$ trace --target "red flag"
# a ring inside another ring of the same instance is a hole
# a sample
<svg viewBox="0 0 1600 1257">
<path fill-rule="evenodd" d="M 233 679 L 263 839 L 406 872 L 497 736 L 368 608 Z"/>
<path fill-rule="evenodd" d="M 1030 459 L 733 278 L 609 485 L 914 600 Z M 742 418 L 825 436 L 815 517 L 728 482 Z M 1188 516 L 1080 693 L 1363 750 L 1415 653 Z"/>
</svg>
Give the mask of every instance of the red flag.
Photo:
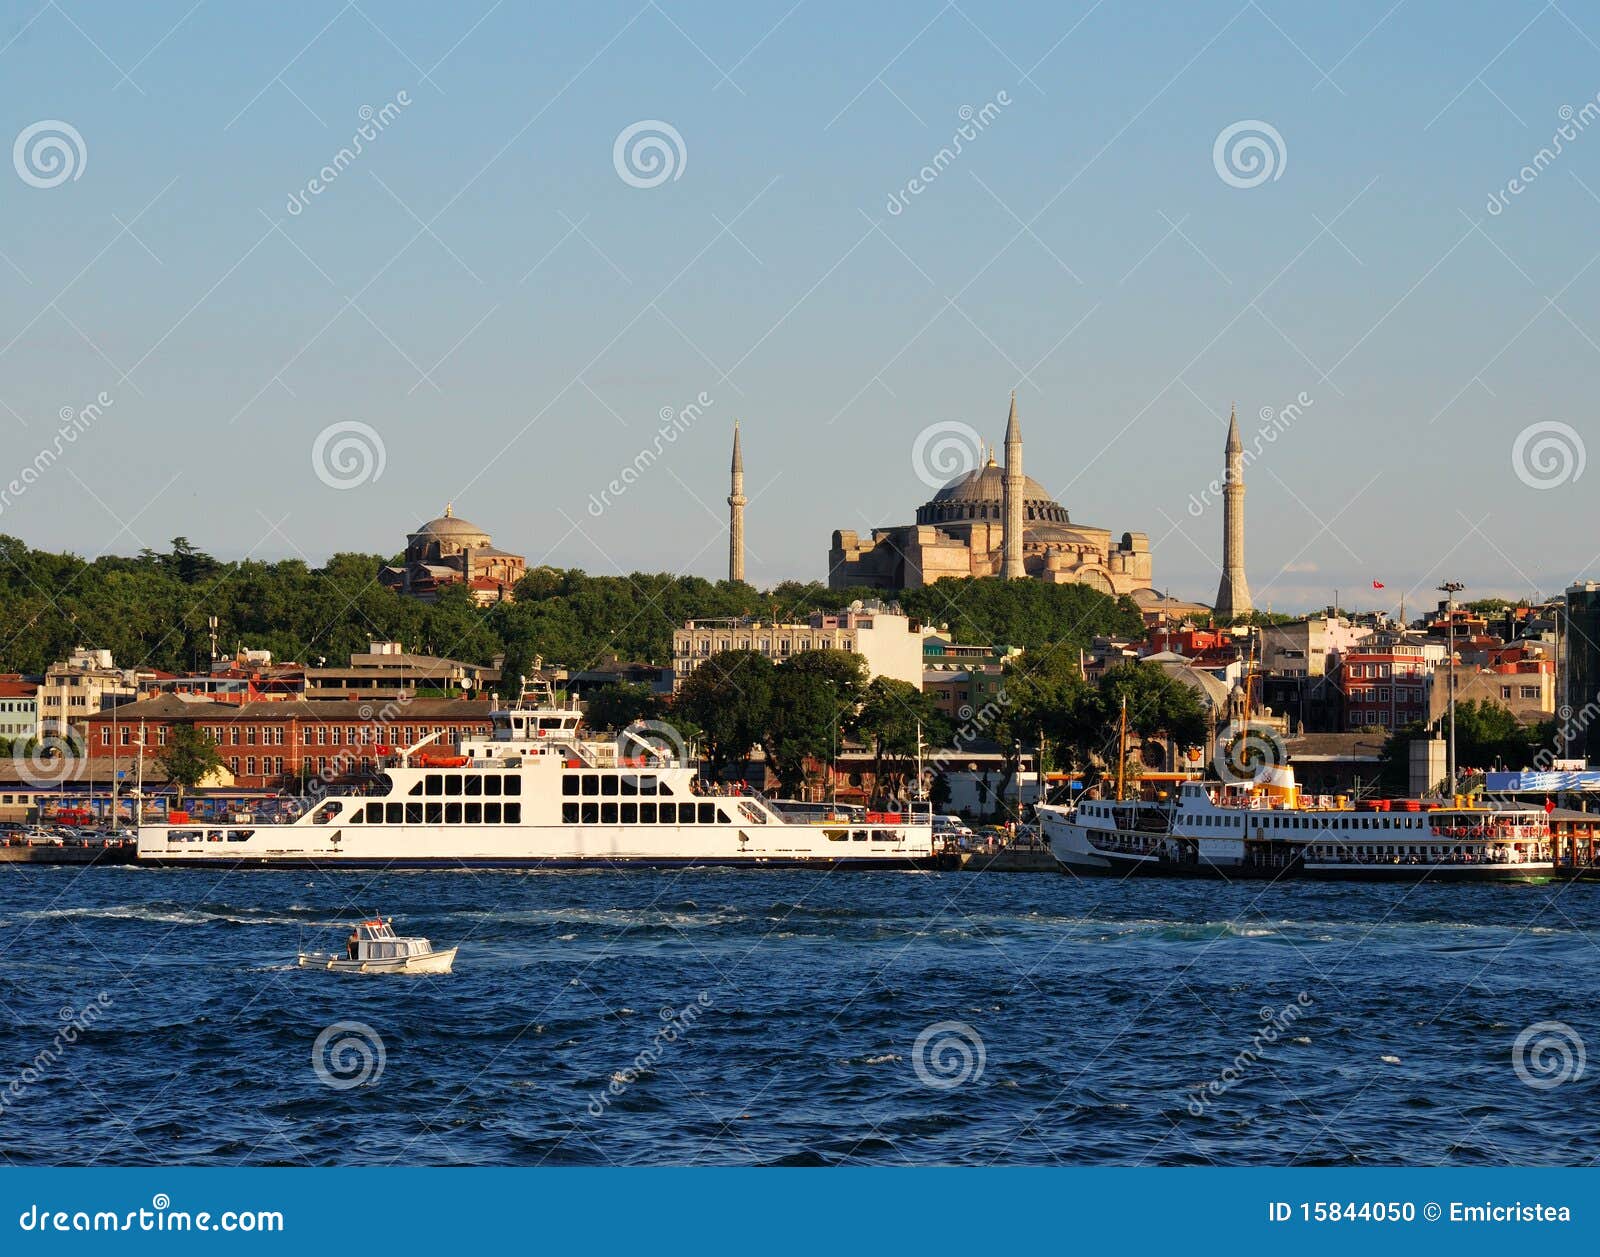
<svg viewBox="0 0 1600 1257">
<path fill-rule="evenodd" d="M 1547 798 L 1544 805 L 1544 809 L 1548 815 L 1554 811 L 1555 805 L 1551 799 Z"/>
<path fill-rule="evenodd" d="M 1385 588 L 1385 586 L 1382 582 L 1375 580 L 1372 581 L 1372 586 L 1375 590 Z"/>
</svg>

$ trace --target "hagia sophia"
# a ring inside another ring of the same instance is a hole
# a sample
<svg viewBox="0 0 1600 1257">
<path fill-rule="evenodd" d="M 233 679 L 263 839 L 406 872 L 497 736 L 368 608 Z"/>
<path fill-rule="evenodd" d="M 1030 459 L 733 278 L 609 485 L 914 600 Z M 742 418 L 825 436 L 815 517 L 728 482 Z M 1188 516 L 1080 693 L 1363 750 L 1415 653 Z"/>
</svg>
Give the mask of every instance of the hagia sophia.
<svg viewBox="0 0 1600 1257">
<path fill-rule="evenodd" d="M 889 590 L 917 588 L 947 577 L 1023 576 L 1055 584 L 1083 584 L 1112 595 L 1133 594 L 1151 589 L 1151 557 L 1147 534 L 1126 531 L 1115 541 L 1110 530 L 1072 522 L 1068 512 L 1038 481 L 1022 473 L 1022 438 L 1013 394 L 1005 439 L 1006 464 L 1002 468 L 990 454 L 985 465 L 954 478 L 916 511 L 915 523 L 874 529 L 867 539 L 850 530 L 835 531 L 829 553 L 828 584 L 835 588 L 867 587 Z M 1008 537 L 1021 534 L 1015 563 L 1008 553 Z"/>
<path fill-rule="evenodd" d="M 1210 608 L 1169 598 L 1153 588 L 1150 538 L 1141 530 L 1120 533 L 1074 521 L 1041 483 L 1023 473 L 1023 441 L 1013 392 L 1004 440 L 1004 465 L 989 454 L 983 465 L 954 477 L 916 510 L 914 523 L 874 528 L 866 538 L 851 529 L 834 531 L 828 557 L 828 586 L 837 589 L 859 588 L 890 591 L 919 588 L 945 578 L 997 577 L 1086 586 L 1111 596 L 1129 596 L 1144 611 L 1186 616 Z M 378 577 L 384 585 L 406 595 L 432 601 L 448 585 L 465 584 L 479 606 L 512 599 L 514 585 L 527 573 L 524 556 L 493 547 L 490 534 L 456 515 L 448 504 L 442 516 L 426 522 L 408 536 L 403 562 L 383 567 Z M 1252 610 L 1244 568 L 1243 457 L 1236 416 L 1230 416 L 1223 484 L 1223 563 L 1215 611 L 1227 620 Z M 744 470 L 739 428 L 735 424 L 730 472 L 728 580 L 744 581 Z"/>
</svg>

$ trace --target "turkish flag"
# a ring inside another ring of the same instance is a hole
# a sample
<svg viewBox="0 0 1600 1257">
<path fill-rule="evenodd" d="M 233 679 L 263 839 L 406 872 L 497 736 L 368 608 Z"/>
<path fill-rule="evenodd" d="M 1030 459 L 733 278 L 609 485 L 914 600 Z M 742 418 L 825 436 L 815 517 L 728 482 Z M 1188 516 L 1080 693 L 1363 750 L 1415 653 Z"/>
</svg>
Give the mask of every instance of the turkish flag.
<svg viewBox="0 0 1600 1257">
<path fill-rule="evenodd" d="M 1382 582 L 1375 580 L 1372 581 L 1372 586 L 1375 590 L 1385 588 L 1385 586 Z"/>
<path fill-rule="evenodd" d="M 1551 799 L 1547 798 L 1544 805 L 1544 809 L 1548 815 L 1554 811 L 1555 805 Z"/>
</svg>

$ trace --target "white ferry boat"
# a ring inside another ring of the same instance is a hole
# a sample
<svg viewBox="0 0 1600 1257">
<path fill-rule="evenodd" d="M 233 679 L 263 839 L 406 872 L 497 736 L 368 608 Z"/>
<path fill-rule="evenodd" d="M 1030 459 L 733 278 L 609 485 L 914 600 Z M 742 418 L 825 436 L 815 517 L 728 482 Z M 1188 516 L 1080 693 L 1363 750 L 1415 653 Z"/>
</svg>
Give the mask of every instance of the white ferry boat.
<svg viewBox="0 0 1600 1257">
<path fill-rule="evenodd" d="M 1182 783 L 1173 799 L 1158 801 L 1082 800 L 1075 807 L 1040 806 L 1040 821 L 1058 863 L 1073 873 L 1369 880 L 1528 880 L 1555 876 L 1556 866 L 1547 814 L 1543 809 L 1517 806 L 1469 807 L 1410 800 L 1383 800 L 1356 808 L 1340 797 L 1302 796 L 1290 768 L 1265 769 L 1254 782 L 1238 784 L 1193 781 Z"/>
<path fill-rule="evenodd" d="M 224 824 L 189 820 L 182 812 L 138 827 L 139 862 L 164 866 L 470 867 L 474 866 L 739 865 L 799 865 L 918 866 L 934 862 L 931 807 L 924 803 L 896 813 L 789 803 L 750 793 L 710 794 L 700 788 L 696 769 L 680 753 L 626 733 L 611 741 L 586 737 L 577 709 L 523 701 L 491 714 L 491 735 L 460 740 L 453 754 L 429 753 L 436 735 L 382 757 L 376 783 L 364 793 L 334 794 L 293 801 L 266 819 L 262 808 L 245 820 Z"/>
</svg>

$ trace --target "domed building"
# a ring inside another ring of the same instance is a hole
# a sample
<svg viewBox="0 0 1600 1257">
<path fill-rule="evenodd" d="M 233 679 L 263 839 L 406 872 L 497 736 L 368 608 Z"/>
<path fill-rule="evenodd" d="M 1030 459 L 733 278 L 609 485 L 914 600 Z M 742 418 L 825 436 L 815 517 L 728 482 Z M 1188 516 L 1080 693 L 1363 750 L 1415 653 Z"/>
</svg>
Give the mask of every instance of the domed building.
<svg viewBox="0 0 1600 1257">
<path fill-rule="evenodd" d="M 1115 596 L 1151 589 L 1151 558 L 1147 534 L 1128 531 L 1115 540 L 1109 530 L 1072 522 L 1068 511 L 1038 482 L 1022 473 L 1022 443 L 1013 394 L 1006 436 L 1006 465 L 999 465 L 991 451 L 984 465 L 953 479 L 916 510 L 915 524 L 874 529 L 868 538 L 848 529 L 834 532 L 829 557 L 829 585 L 834 588 L 867 587 L 892 590 L 920 587 L 947 577 L 1026 577 L 1059 584 L 1084 584 Z"/>
<path fill-rule="evenodd" d="M 489 534 L 474 524 L 455 516 L 449 503 L 442 516 L 428 521 L 407 536 L 407 544 L 402 564 L 385 566 L 379 573 L 380 583 L 401 593 L 428 601 L 436 599 L 441 588 L 453 584 L 467 584 L 475 602 L 483 605 L 512 600 L 512 588 L 527 571 L 524 556 L 495 548 Z"/>
</svg>

